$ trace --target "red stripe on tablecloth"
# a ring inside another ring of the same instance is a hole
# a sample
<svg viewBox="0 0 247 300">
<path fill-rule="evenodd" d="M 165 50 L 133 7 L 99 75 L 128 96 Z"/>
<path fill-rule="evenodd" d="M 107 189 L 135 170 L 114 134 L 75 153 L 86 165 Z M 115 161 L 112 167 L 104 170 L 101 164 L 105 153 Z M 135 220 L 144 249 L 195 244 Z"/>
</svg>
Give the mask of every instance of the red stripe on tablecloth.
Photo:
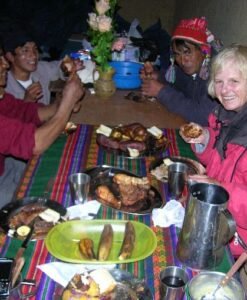
<svg viewBox="0 0 247 300">
<path fill-rule="evenodd" d="M 59 167 L 56 178 L 52 193 L 52 197 L 58 201 L 58 202 L 62 203 L 64 192 L 71 164 L 71 161 L 74 159 L 72 155 L 76 146 L 79 136 L 80 132 L 81 131 L 77 129 L 76 133 L 72 134 L 68 137 L 67 141 L 64 147 L 64 149 Z"/>
<path fill-rule="evenodd" d="M 176 131 L 173 129 L 167 129 L 167 137 L 170 142 L 169 147 L 169 151 L 171 156 L 175 155 L 179 155 L 179 150 L 177 144 L 176 135 Z"/>
<path fill-rule="evenodd" d="M 37 268 L 37 266 L 42 264 L 46 263 L 48 252 L 45 246 L 44 240 L 40 240 L 36 242 L 35 250 L 34 250 L 31 262 L 30 262 L 28 271 L 26 275 L 26 278 L 34 279 L 36 280 L 36 284 L 38 285 L 41 279 L 42 273 L 42 271 Z M 23 291 L 26 292 L 28 291 Z"/>
</svg>

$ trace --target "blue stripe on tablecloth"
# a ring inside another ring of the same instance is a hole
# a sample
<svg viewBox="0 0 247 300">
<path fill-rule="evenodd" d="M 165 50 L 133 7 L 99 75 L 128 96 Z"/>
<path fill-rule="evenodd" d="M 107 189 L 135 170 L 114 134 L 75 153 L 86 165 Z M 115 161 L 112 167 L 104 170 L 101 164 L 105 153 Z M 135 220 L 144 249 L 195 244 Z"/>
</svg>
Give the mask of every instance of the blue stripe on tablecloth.
<svg viewBox="0 0 247 300">
<path fill-rule="evenodd" d="M 1 257 L 6 257 L 6 254 L 8 249 L 11 242 L 11 238 L 7 236 L 4 244 L 3 245 L 1 249 L 0 256 Z"/>
</svg>

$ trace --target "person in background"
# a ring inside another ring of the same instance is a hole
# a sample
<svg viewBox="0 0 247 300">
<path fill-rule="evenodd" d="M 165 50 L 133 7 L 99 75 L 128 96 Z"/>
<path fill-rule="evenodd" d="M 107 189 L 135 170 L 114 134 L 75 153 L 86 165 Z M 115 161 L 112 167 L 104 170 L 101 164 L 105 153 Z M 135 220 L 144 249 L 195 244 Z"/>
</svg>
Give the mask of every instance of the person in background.
<svg viewBox="0 0 247 300">
<path fill-rule="evenodd" d="M 247 243 L 247 138 L 247 46 L 239 45 L 235 44 L 224 49 L 216 56 L 212 63 L 208 91 L 211 96 L 218 99 L 220 103 L 209 116 L 209 127 L 201 127 L 202 133 L 196 138 L 188 138 L 184 131 L 184 125 L 180 129 L 180 134 L 185 141 L 192 144 L 192 148 L 199 159 L 206 167 L 206 176 L 195 175 L 190 178 L 196 181 L 222 185 L 228 191 L 229 195 L 228 208 L 236 222 L 237 227 L 237 231 L 240 237 Z M 243 249 L 239 244 L 236 236 L 230 243 L 230 247 L 232 254 L 236 257 L 240 255 Z M 199 126 L 192 123 L 191 126 Z"/>
<path fill-rule="evenodd" d="M 39 60 L 39 53 L 38 48 L 33 39 L 24 32 L 20 30 L 16 30 L 15 32 L 10 33 L 5 37 L 4 42 L 5 55 L 10 65 L 10 69 L 8 73 L 8 77 L 6 91 L 19 99 L 23 99 L 25 101 L 37 102 L 45 104 L 49 104 L 51 99 L 51 94 L 49 88 L 50 82 L 60 79 L 64 79 L 63 65 L 63 61 L 54 61 L 48 62 Z M 77 70 L 81 70 L 83 67 L 83 61 L 75 60 Z"/>
<path fill-rule="evenodd" d="M 141 77 L 143 81 L 141 88 L 143 95 L 156 98 L 161 103 L 170 111 L 178 114 L 188 121 L 196 122 L 202 125 L 206 125 L 209 114 L 217 103 L 208 95 L 207 90 L 208 69 L 212 50 L 210 42 L 214 42 L 214 45 L 218 46 L 217 50 L 221 47 L 220 43 L 215 40 L 212 34 L 208 31 L 206 19 L 203 17 L 201 18 L 188 19 L 181 20 L 175 29 L 172 35 L 171 40 L 172 55 L 171 60 L 172 63 L 168 70 L 156 71 L 150 62 L 146 62 L 141 72 Z"/>
<path fill-rule="evenodd" d="M 0 208 L 11 200 L 25 168 L 25 161 L 44 152 L 54 141 L 64 129 L 72 111 L 77 111 L 85 92 L 84 88 L 75 72 L 69 77 L 63 90 L 61 99 L 49 105 L 45 105 L 36 103 L 20 101 L 10 94 L 6 93 L 4 88 L 6 84 L 7 71 L 9 64 L 5 58 L 2 45 L 0 47 L 0 140 Z"/>
</svg>

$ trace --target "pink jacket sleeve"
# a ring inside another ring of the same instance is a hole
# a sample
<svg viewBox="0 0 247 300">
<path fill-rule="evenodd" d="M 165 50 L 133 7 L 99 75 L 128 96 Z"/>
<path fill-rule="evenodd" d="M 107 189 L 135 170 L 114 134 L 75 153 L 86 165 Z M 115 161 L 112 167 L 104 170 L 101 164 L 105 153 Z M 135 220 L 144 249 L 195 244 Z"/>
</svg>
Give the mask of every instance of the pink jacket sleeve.
<svg viewBox="0 0 247 300">
<path fill-rule="evenodd" d="M 24 159 L 28 159 L 32 157 L 33 153 L 33 149 L 35 144 L 34 136 L 36 128 L 40 126 L 41 122 L 38 116 L 38 105 L 34 103 L 25 103 L 22 101 L 16 100 L 13 96 L 6 94 L 4 98 L 0 102 L 0 135 L 1 139 L 0 146 L 0 153 L 4 155 L 13 155 L 20 158 Z"/>
</svg>

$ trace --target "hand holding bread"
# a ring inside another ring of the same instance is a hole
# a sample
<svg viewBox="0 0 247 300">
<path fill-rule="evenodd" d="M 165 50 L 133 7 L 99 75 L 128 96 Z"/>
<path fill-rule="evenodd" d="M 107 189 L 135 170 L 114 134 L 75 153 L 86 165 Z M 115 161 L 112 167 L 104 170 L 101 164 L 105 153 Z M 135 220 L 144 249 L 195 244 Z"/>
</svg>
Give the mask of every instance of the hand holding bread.
<svg viewBox="0 0 247 300">
<path fill-rule="evenodd" d="M 206 136 L 205 136 L 206 134 L 205 129 L 198 124 L 191 122 L 192 123 L 185 124 L 180 127 L 180 131 L 179 132 L 180 136 L 184 139 L 185 142 L 190 143 L 204 143 Z"/>
</svg>

